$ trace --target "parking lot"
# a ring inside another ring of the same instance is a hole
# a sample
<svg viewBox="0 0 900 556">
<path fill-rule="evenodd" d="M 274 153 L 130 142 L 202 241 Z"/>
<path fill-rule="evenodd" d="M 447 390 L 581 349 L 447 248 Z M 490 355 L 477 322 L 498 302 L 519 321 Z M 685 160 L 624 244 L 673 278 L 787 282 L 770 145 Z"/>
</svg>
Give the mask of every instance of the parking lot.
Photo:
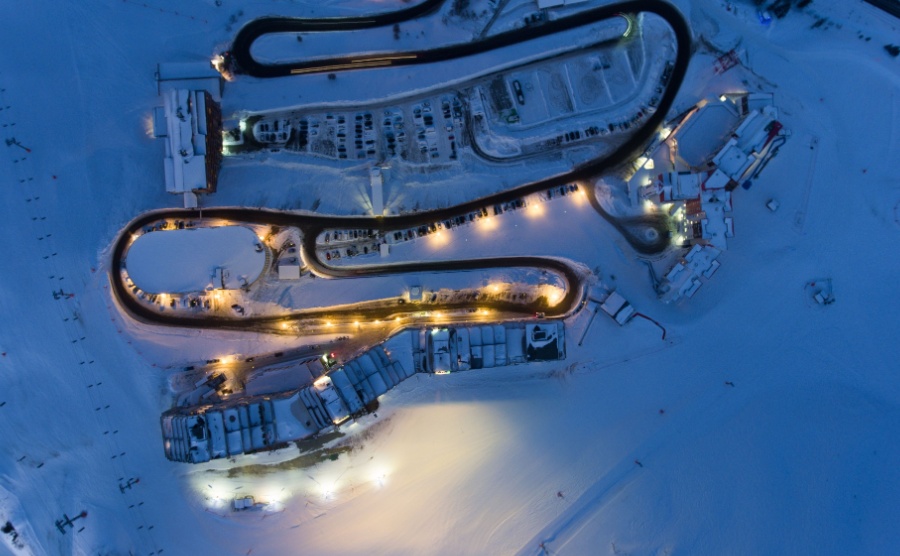
<svg viewBox="0 0 900 556">
<path fill-rule="evenodd" d="M 385 162 L 395 159 L 416 164 L 452 163 L 458 160 L 460 148 L 467 143 L 463 132 L 465 127 L 464 104 L 457 93 L 445 93 L 415 100 L 404 104 L 376 107 L 366 110 L 340 112 L 308 113 L 300 115 L 278 115 L 255 122 L 252 131 L 254 139 L 275 152 L 281 149 L 344 161 L 364 161 Z"/>
<path fill-rule="evenodd" d="M 359 229 L 343 230 L 329 230 L 318 235 L 316 243 L 320 258 L 326 262 L 340 260 L 344 258 L 378 254 L 382 244 L 397 244 L 413 240 L 446 230 L 467 225 L 482 219 L 501 215 L 506 212 L 512 212 L 525 208 L 531 203 L 538 203 L 573 194 L 580 189 L 577 184 L 566 184 L 552 188 L 528 198 L 518 198 L 511 201 L 484 207 L 463 214 L 411 228 L 389 231 Z"/>
</svg>

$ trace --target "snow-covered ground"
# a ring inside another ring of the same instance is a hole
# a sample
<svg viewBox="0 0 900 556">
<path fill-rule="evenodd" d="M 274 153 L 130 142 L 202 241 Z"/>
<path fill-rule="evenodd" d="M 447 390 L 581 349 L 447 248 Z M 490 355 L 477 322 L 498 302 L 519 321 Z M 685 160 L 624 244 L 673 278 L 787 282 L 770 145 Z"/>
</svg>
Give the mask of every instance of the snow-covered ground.
<svg viewBox="0 0 900 556">
<path fill-rule="evenodd" d="M 256 353 L 296 344 L 297 339 L 232 333 L 165 330 L 129 322 L 120 315 L 107 290 L 108 247 L 121 227 L 142 211 L 181 203 L 163 192 L 162 144 L 146 135 L 147 121 L 158 99 L 153 74 L 157 61 L 203 61 L 229 40 L 242 22 L 266 13 L 323 16 L 364 2 L 254 2 L 240 8 L 229 0 L 182 3 L 167 1 L 36 2 L 0 5 L 0 124 L 9 143 L 1 158 L 4 274 L 0 278 L 0 418 L 5 432 L 0 470 L 0 524 L 9 519 L 27 548 L 14 548 L 10 534 L 0 534 L 10 554 L 282 554 L 302 551 L 317 554 L 540 554 L 618 554 L 888 554 L 896 551 L 900 413 L 896 288 L 899 190 L 892 161 L 900 147 L 900 68 L 882 47 L 897 40 L 899 22 L 857 0 L 821 0 L 764 28 L 747 1 L 679 0 L 701 42 L 673 114 L 720 90 L 771 90 L 792 137 L 749 191 L 734 192 L 736 230 L 716 276 L 688 302 L 665 307 L 656 302 L 645 267 L 590 207 L 547 203 L 547 224 L 528 227 L 525 215 L 505 216 L 489 242 L 478 240 L 475 228 L 452 232 L 447 256 L 523 253 L 566 256 L 599 270 L 603 279 L 667 328 L 666 340 L 645 320 L 621 327 L 600 314 L 577 345 L 589 315 L 574 316 L 566 361 L 446 375 L 413 377 L 384 397 L 380 411 L 347 428 L 332 460 L 287 462 L 296 451 L 194 467 L 164 460 L 158 418 L 171 401 L 164 367 L 217 353 Z M 375 71 L 343 76 L 331 87 L 324 76 L 228 84 L 224 104 L 232 110 L 277 107 L 343 95 L 347 103 L 414 89 L 406 69 L 373 87 Z M 227 164 L 214 203 L 309 207 L 314 199 L 301 174 L 273 182 L 249 165 L 236 180 Z M 738 49 L 746 65 L 715 76 L 707 43 L 720 50 Z M 807 297 L 805 282 L 831 277 L 837 302 L 824 308 Z M 274 502 L 270 512 L 228 512 L 228 501 L 237 494 Z M 417 74 L 438 84 L 478 69 L 461 63 Z M 59 532 L 55 521 L 88 513 Z M 774 214 L 763 205 L 772 196 L 781 202 Z M 278 469 L 247 466 L 282 461 Z M 427 243 L 408 246 L 411 257 Z"/>
<path fill-rule="evenodd" d="M 128 275 L 140 289 L 153 293 L 176 293 L 202 291 L 209 288 L 235 289 L 254 281 L 264 269 L 266 255 L 259 239 L 253 231 L 248 228 L 239 226 L 186 229 L 150 232 L 136 238 L 126 253 Z"/>
</svg>

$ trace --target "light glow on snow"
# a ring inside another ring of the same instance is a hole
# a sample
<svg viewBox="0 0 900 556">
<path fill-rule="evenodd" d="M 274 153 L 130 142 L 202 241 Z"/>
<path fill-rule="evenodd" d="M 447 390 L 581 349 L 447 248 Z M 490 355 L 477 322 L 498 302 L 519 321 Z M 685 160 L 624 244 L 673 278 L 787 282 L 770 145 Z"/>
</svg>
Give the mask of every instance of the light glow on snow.
<svg viewBox="0 0 900 556">
<path fill-rule="evenodd" d="M 527 215 L 532 218 L 539 218 L 543 216 L 545 212 L 543 205 L 543 203 L 537 202 L 530 202 L 526 210 Z"/>
<path fill-rule="evenodd" d="M 496 230 L 498 227 L 499 218 L 488 216 L 479 220 L 477 224 L 477 229 L 482 232 L 487 233 Z"/>
<path fill-rule="evenodd" d="M 437 248 L 442 247 L 446 245 L 450 242 L 450 234 L 442 230 L 437 230 L 435 233 L 431 234 L 431 242 L 432 246 Z"/>
<path fill-rule="evenodd" d="M 548 303 L 552 306 L 556 305 L 565 297 L 564 290 L 555 287 L 551 287 L 549 292 L 547 295 Z"/>
</svg>

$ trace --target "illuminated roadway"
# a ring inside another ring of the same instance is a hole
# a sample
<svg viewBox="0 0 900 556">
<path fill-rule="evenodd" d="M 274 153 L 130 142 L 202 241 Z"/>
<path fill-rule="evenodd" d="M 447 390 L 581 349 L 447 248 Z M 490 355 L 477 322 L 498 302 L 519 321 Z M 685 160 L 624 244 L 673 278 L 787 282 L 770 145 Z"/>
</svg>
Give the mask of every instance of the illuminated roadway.
<svg viewBox="0 0 900 556">
<path fill-rule="evenodd" d="M 256 39 L 268 33 L 343 31 L 373 28 L 400 22 L 433 13 L 442 2 L 435 0 L 428 0 L 411 8 L 372 16 L 320 19 L 271 17 L 252 20 L 239 31 L 233 43 L 231 55 L 239 71 L 255 77 L 276 77 L 302 73 L 332 72 L 338 65 L 343 70 L 364 69 L 364 63 L 377 62 L 379 66 L 415 65 L 454 59 L 477 54 L 590 24 L 623 14 L 644 12 L 656 14 L 668 23 L 676 37 L 677 55 L 668 83 L 655 111 L 629 139 L 607 156 L 586 162 L 563 174 L 521 186 L 496 195 L 467 203 L 444 211 L 445 216 L 425 220 L 433 221 L 457 214 L 463 214 L 480 207 L 505 202 L 528 194 L 573 182 L 586 181 L 638 155 L 668 113 L 685 75 L 691 53 L 692 33 L 681 12 L 669 3 L 659 0 L 632 0 L 587 10 L 570 16 L 502 33 L 467 43 L 393 55 L 381 53 L 368 55 L 363 54 L 289 63 L 263 64 L 253 58 L 251 48 Z M 659 253 L 669 245 L 669 226 L 667 216 L 659 214 L 622 218 L 611 215 L 601 206 L 592 188 L 586 188 L 592 207 L 627 240 L 636 251 L 646 255 Z M 630 33 L 632 18 L 626 17 L 629 22 Z"/>
<path fill-rule="evenodd" d="M 184 317 L 170 316 L 132 296 L 123 281 L 120 270 L 123 256 L 132 236 L 148 224 L 163 219 L 197 220 L 198 212 L 182 209 L 167 209 L 144 214 L 127 225 L 119 235 L 113 250 L 110 280 L 116 299 L 134 318 L 151 323 L 198 328 L 266 329 L 273 332 L 283 323 L 312 324 L 321 333 L 326 322 L 352 322 L 402 318 L 409 324 L 417 321 L 412 313 L 461 310 L 451 320 L 486 320 L 463 312 L 475 305 L 492 309 L 491 320 L 526 316 L 540 310 L 548 316 L 562 316 L 579 308 L 583 300 L 582 275 L 569 263 L 549 257 L 518 257 L 376 265 L 359 268 L 331 268 L 318 259 L 315 248 L 316 237 L 326 229 L 370 229 L 383 231 L 402 230 L 436 222 L 509 201 L 556 186 L 586 181 L 636 156 L 655 132 L 669 110 L 686 72 L 691 50 L 691 32 L 681 13 L 670 4 L 656 0 L 630 1 L 594 9 L 525 29 L 508 32 L 465 44 L 393 56 L 364 55 L 292 64 L 259 65 L 250 55 L 250 47 L 256 38 L 270 32 L 329 31 L 370 28 L 402 21 L 433 11 L 442 2 L 429 0 L 410 9 L 369 17 L 306 20 L 270 18 L 256 20 L 243 27 L 234 41 L 234 58 L 243 72 L 260 77 L 286 76 L 298 70 L 310 73 L 332 71 L 335 66 L 350 64 L 346 69 L 358 69 L 363 62 L 386 62 L 390 65 L 421 64 L 466 56 L 585 25 L 626 12 L 642 11 L 657 14 L 668 22 L 676 36 L 677 54 L 670 78 L 656 111 L 635 134 L 608 156 L 585 163 L 568 172 L 540 180 L 486 197 L 444 209 L 386 217 L 304 215 L 258 209 L 234 208 L 205 208 L 203 217 L 242 223 L 291 226 L 303 231 L 301 253 L 306 264 L 320 274 L 344 278 L 432 271 L 450 271 L 521 267 L 546 269 L 562 276 L 567 281 L 565 297 L 552 307 L 543 297 L 529 304 L 494 301 L 447 304 L 411 304 L 387 306 L 378 302 L 357 304 L 353 307 L 299 311 L 289 316 L 237 317 L 214 316 Z M 645 254 L 659 253 L 668 247 L 668 221 L 664 215 L 620 219 L 610 216 L 600 206 L 592 189 L 585 188 L 593 207 L 624 236 L 636 251 Z"/>
<path fill-rule="evenodd" d="M 236 224 L 256 224 L 295 227 L 302 230 L 301 257 L 316 274 L 338 278 L 352 278 L 370 276 L 383 276 L 416 272 L 462 271 L 504 268 L 537 268 L 555 273 L 566 281 L 566 293 L 560 301 L 552 306 L 543 298 L 527 304 L 496 300 L 477 301 L 478 308 L 491 309 L 491 319 L 528 316 L 540 311 L 549 316 L 562 316 L 578 306 L 582 293 L 580 272 L 569 263 L 559 259 L 544 257 L 514 257 L 406 263 L 335 268 L 323 264 L 318 258 L 315 248 L 316 237 L 325 229 L 338 228 L 393 230 L 401 217 L 389 218 L 329 217 L 240 208 L 204 208 L 204 218 L 227 221 Z M 379 320 L 389 321 L 399 316 L 409 317 L 411 313 L 442 311 L 465 311 L 477 304 L 472 302 L 442 303 L 410 303 L 385 305 L 384 301 L 357 303 L 352 308 L 300 310 L 290 315 L 235 317 L 203 315 L 199 317 L 171 316 L 136 298 L 129 293 L 120 273 L 122 259 L 131 241 L 132 234 L 139 233 L 143 227 L 163 219 L 197 219 L 197 212 L 183 209 L 172 209 L 146 214 L 131 222 L 120 235 L 114 249 L 110 279 L 118 301 L 134 316 L 145 322 L 191 327 L 211 327 L 242 329 L 253 328 L 277 331 L 281 324 L 297 321 L 317 322 L 321 332 L 326 332 L 325 323 L 348 323 Z M 405 219 L 409 226 L 433 222 L 438 216 L 433 212 L 417 214 Z M 456 319 L 452 320 L 485 320 L 474 315 L 468 319 Z M 427 322 L 436 322 L 432 315 Z"/>
</svg>

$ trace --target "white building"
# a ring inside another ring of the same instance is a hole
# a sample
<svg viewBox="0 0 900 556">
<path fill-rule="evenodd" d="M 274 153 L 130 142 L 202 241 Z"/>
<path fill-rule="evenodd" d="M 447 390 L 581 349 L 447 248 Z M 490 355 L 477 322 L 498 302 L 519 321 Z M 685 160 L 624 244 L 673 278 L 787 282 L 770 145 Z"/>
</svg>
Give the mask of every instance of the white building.
<svg viewBox="0 0 900 556">
<path fill-rule="evenodd" d="M 418 341 L 428 355 L 429 365 L 427 371 L 441 374 L 445 373 L 510 365 L 536 361 L 561 360 L 565 358 L 565 327 L 561 321 L 550 320 L 537 323 L 522 324 L 517 322 L 497 324 L 433 328 L 420 331 Z"/>
<path fill-rule="evenodd" d="M 156 110 L 154 116 L 154 136 L 166 139 L 164 164 L 166 192 L 183 196 L 186 209 L 196 207 L 198 203 L 197 194 L 201 192 L 214 193 L 222 158 L 221 112 L 219 106 L 207 90 L 167 89 L 162 92 L 165 106 Z"/>
<path fill-rule="evenodd" d="M 613 290 L 606 299 L 601 303 L 600 308 L 617 322 L 621 326 L 630 321 L 635 316 L 636 311 L 622 295 Z"/>
<path fill-rule="evenodd" d="M 322 401 L 312 388 L 268 396 L 258 396 L 217 404 L 175 409 L 163 414 L 161 420 L 165 454 L 169 460 L 193 463 L 199 463 L 211 460 L 284 447 L 290 442 L 309 437 L 332 425 L 333 421 L 327 412 Z"/>
<path fill-rule="evenodd" d="M 244 397 L 212 404 L 175 408 L 163 414 L 161 420 L 165 454 L 169 460 L 194 463 L 285 447 L 296 441 L 306 439 L 375 407 L 377 398 L 415 373 L 412 364 L 405 365 L 390 358 L 382 346 L 376 346 L 355 359 L 319 378 L 311 386 L 275 394 Z"/>
<path fill-rule="evenodd" d="M 671 303 L 683 297 L 692 297 L 702 285 L 701 277 L 709 279 L 721 265 L 716 259 L 720 253 L 717 248 L 707 245 L 695 244 L 686 255 L 671 268 L 657 287 L 660 299 L 665 303 Z"/>
<path fill-rule="evenodd" d="M 782 125 L 777 119 L 777 109 L 773 106 L 769 105 L 750 112 L 725 145 L 714 157 L 712 162 L 717 168 L 703 185 L 709 189 L 727 188 L 732 189 L 749 178 L 760 163 L 767 155 L 775 137 L 782 131 Z"/>
</svg>

